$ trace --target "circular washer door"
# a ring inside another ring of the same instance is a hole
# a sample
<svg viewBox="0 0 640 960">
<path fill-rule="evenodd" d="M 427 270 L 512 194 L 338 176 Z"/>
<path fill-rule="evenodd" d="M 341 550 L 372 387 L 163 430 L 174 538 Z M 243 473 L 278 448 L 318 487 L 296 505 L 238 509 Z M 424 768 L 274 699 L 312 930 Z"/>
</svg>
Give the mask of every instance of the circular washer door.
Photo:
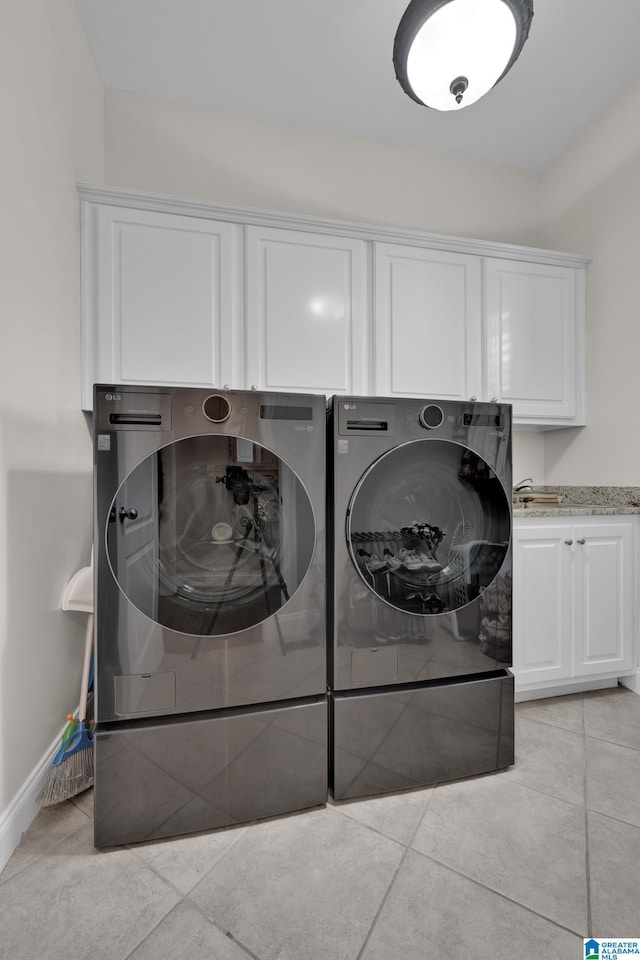
<svg viewBox="0 0 640 960">
<path fill-rule="evenodd" d="M 455 442 L 440 440 L 417 440 L 396 447 L 375 461 L 361 478 L 352 496 L 348 510 L 346 535 L 351 558 L 364 582 L 377 597 L 403 612 L 418 615 L 432 615 L 456 610 L 475 599 L 497 576 L 508 549 L 511 532 L 510 500 L 494 471 L 473 451 Z"/>
<path fill-rule="evenodd" d="M 107 553 L 113 574 L 126 598 L 145 615 L 172 630 L 195 635 L 225 635 L 254 627 L 282 608 L 302 582 L 313 557 L 316 532 L 312 505 L 299 477 L 272 451 L 247 439 L 204 434 L 177 441 L 157 451 L 135 467 L 116 492 L 107 523 L 106 538 Z"/>
</svg>

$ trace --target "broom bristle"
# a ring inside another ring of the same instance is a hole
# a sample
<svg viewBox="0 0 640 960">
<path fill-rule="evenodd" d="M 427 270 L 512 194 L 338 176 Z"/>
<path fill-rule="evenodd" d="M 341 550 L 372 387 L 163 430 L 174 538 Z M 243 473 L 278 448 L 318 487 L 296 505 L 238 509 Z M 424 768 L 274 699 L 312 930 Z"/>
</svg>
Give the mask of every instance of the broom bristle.
<svg viewBox="0 0 640 960">
<path fill-rule="evenodd" d="M 51 806 L 62 802 L 84 791 L 93 785 L 94 779 L 94 766 L 93 747 L 89 746 L 77 751 L 57 765 L 50 768 L 41 791 L 36 800 L 39 805 L 43 807 Z"/>
</svg>

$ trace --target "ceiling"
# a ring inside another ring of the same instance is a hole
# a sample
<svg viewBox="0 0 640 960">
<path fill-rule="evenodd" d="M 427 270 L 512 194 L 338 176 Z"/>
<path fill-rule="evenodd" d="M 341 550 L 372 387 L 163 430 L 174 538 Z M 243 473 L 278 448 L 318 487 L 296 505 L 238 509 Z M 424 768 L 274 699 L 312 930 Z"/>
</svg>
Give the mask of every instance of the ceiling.
<svg viewBox="0 0 640 960">
<path fill-rule="evenodd" d="M 639 74 L 640 2 L 636 0 L 536 0 L 529 39 L 511 72 L 479 102 L 459 112 L 442 113 L 420 106 L 405 95 L 395 78 L 392 60 L 393 38 L 408 0 L 74 0 L 104 86 L 269 120 L 430 149 L 476 160 L 502 163 L 539 172 Z"/>
</svg>

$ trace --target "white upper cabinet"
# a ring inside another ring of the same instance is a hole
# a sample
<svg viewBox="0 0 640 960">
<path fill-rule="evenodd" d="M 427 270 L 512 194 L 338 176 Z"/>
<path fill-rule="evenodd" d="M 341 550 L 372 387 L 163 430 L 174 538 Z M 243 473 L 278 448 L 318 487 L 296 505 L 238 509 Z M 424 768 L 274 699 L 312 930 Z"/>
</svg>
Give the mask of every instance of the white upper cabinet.
<svg viewBox="0 0 640 960">
<path fill-rule="evenodd" d="M 246 348 L 247 384 L 257 389 L 335 394 L 365 393 L 370 383 L 369 346 L 366 325 L 367 310 L 366 293 L 367 264 L 365 244 L 362 240 L 267 227 L 246 226 Z"/>
<path fill-rule="evenodd" d="M 374 243 L 374 335 L 375 351 L 374 394 L 385 396 L 415 396 L 454 399 L 480 398 L 482 392 L 481 315 L 481 262 L 480 257 L 399 244 Z"/>
<path fill-rule="evenodd" d="M 513 404 L 514 422 L 547 426 L 578 425 L 584 423 L 584 297 L 583 293 L 584 271 L 573 268 L 546 264 L 487 258 L 484 265 L 487 378 L 487 394 Z"/>
<path fill-rule="evenodd" d="M 83 270 L 84 292 L 84 327 L 83 408 L 92 409 L 92 383 L 218 385 L 237 379 L 242 363 L 241 325 L 237 322 L 238 282 L 238 228 L 234 224 L 170 214 L 111 206 L 93 206 L 85 212 L 84 230 L 86 251 L 85 264 L 90 263 L 93 269 Z"/>
<path fill-rule="evenodd" d="M 584 424 L 584 282 L 586 258 L 540 250 L 242 208 L 218 206 L 106 188 L 80 187 L 82 206 L 83 351 L 82 404 L 91 410 L 93 382 L 229 387 L 312 393 L 427 397 L 512 403 L 514 424 L 545 429 Z"/>
</svg>

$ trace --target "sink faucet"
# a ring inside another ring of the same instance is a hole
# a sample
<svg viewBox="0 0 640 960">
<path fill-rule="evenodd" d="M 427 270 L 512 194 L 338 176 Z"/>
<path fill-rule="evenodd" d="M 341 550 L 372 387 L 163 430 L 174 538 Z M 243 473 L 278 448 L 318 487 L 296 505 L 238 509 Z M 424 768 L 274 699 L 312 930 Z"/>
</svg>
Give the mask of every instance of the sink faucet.
<svg viewBox="0 0 640 960">
<path fill-rule="evenodd" d="M 513 488 L 514 492 L 520 492 L 526 490 L 531 490 L 533 483 L 533 477 L 529 477 L 522 480 Z"/>
</svg>

